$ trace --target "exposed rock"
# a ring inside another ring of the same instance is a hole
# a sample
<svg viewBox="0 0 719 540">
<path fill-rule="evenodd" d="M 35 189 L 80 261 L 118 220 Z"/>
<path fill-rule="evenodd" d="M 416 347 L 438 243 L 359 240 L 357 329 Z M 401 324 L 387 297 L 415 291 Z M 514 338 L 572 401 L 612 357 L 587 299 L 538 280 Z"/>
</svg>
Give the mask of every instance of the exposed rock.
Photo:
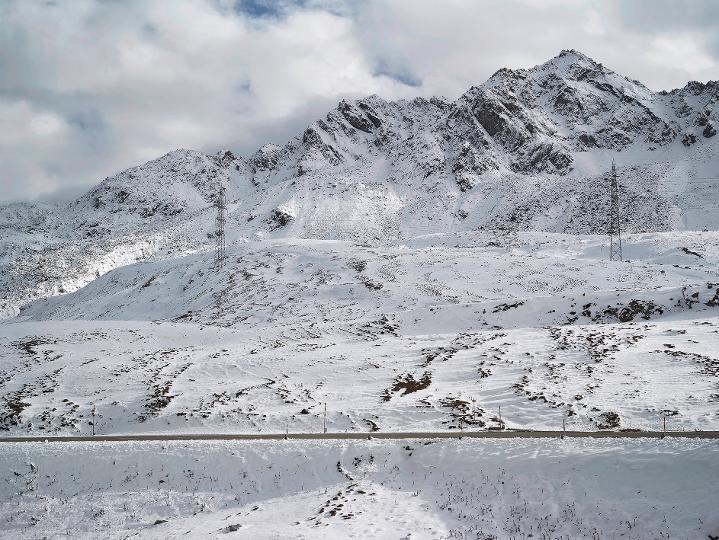
<svg viewBox="0 0 719 540">
<path fill-rule="evenodd" d="M 512 169 L 517 172 L 525 173 L 534 172 L 545 172 L 564 173 L 571 169 L 573 159 L 569 151 L 564 147 L 548 142 L 542 142 L 524 149 L 519 159 L 512 164 Z"/>
<path fill-rule="evenodd" d="M 338 109 L 349 124 L 355 128 L 368 133 L 372 132 L 373 127 L 377 127 L 382 122 L 376 117 L 374 117 L 376 122 L 378 122 L 377 126 L 358 109 L 343 99 L 338 106 Z"/>
<path fill-rule="evenodd" d="M 579 147 L 585 149 L 594 148 L 598 147 L 597 141 L 593 135 L 587 133 L 583 133 L 578 136 Z"/>
<path fill-rule="evenodd" d="M 276 227 L 283 227 L 289 224 L 295 217 L 295 212 L 290 208 L 286 206 L 279 206 L 273 210 L 271 215 L 270 220 Z"/>
<path fill-rule="evenodd" d="M 251 158 L 251 162 L 256 171 L 263 171 L 275 169 L 279 163 L 282 150 L 282 148 L 276 145 L 268 144 L 258 150 Z"/>
<path fill-rule="evenodd" d="M 472 188 L 475 184 L 480 175 L 490 170 L 495 170 L 497 165 L 490 155 L 478 150 L 469 142 L 466 141 L 462 145 L 460 151 L 452 168 L 452 171 L 455 175 L 455 180 L 462 191 L 466 191 Z"/>
<path fill-rule="evenodd" d="M 601 413 L 598 418 L 598 428 L 603 430 L 612 429 L 617 429 L 620 425 L 620 418 L 619 414 L 613 411 L 607 411 Z"/>
<path fill-rule="evenodd" d="M 237 159 L 233 153 L 229 150 L 225 150 L 220 152 L 219 152 L 217 156 L 218 162 L 222 167 L 228 167 Z"/>
<path fill-rule="evenodd" d="M 302 140 L 308 150 L 306 157 L 315 151 L 321 155 L 330 165 L 339 165 L 342 161 L 342 157 L 336 149 L 332 145 L 325 143 L 319 130 L 327 125 L 323 122 L 318 120 L 316 127 L 311 127 L 306 129 L 303 135 Z"/>
</svg>

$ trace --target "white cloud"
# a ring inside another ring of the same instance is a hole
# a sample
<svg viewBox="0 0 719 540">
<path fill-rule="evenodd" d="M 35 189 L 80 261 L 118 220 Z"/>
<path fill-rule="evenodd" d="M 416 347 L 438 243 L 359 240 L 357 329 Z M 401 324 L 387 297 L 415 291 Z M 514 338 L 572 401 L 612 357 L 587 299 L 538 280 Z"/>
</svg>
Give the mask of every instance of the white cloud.
<svg viewBox="0 0 719 540">
<path fill-rule="evenodd" d="M 652 88 L 661 89 L 683 86 L 691 78 L 707 79 L 706 59 L 710 60 L 712 69 L 719 67 L 716 57 L 710 58 L 706 26 L 683 25 L 681 33 L 675 27 L 637 28 L 621 8 L 625 3 L 611 0 L 600 3 L 587 0 L 504 0 L 500 2 L 479 2 L 452 0 L 439 4 L 432 0 L 391 0 L 360 4 L 356 32 L 365 49 L 373 57 L 410 71 L 423 80 L 425 91 L 445 93 L 453 97 L 470 85 L 480 83 L 500 67 L 530 67 L 549 59 L 563 49 L 578 49 L 618 72 L 640 80 Z M 664 36 L 682 42 L 680 50 L 669 56 L 661 40 Z M 719 19 L 712 28 L 719 33 Z"/>
<path fill-rule="evenodd" d="M 30 102 L 22 100 L 7 102 L 0 99 L 0 144 L 5 145 L 30 144 L 37 140 L 44 140 L 55 144 L 61 136 L 66 134 L 68 126 L 64 119 L 51 111 L 35 110 Z"/>
<path fill-rule="evenodd" d="M 699 7 L 677 28 L 672 18 L 653 17 L 655 27 L 648 27 L 621 3 L 584 0 L 506 0 L 499 2 L 408 0 L 367 1 L 315 0 L 302 3 L 218 0 L 128 0 L 121 2 L 82 0 L 64 3 L 10 0 L 0 5 L 0 163 L 0 200 L 38 197 L 52 190 L 92 184 L 110 174 L 182 146 L 212 151 L 226 146 L 247 154 L 267 141 L 283 142 L 344 98 L 376 93 L 388 98 L 441 94 L 453 97 L 492 74 L 498 67 L 528 67 L 554 56 L 563 48 L 577 48 L 616 70 L 658 88 L 682 85 L 690 78 L 707 79 L 718 67 L 710 37 L 716 28 L 702 19 Z"/>
</svg>

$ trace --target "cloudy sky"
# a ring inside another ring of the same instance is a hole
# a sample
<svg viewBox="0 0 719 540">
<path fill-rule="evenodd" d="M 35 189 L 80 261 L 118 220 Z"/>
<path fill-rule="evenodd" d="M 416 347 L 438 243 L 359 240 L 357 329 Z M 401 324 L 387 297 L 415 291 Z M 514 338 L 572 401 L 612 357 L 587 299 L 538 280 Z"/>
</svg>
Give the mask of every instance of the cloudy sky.
<svg viewBox="0 0 719 540">
<path fill-rule="evenodd" d="M 658 90 L 683 86 L 688 80 L 719 79 L 719 2 L 715 0 L 385 0 L 74 0 L 70 1 L 0 0 L 0 201 L 67 198 L 126 167 L 138 164 L 180 147 L 214 152 L 224 147 L 247 154 L 266 142 L 283 142 L 342 99 L 376 93 L 388 98 L 441 95 L 454 99 L 471 85 L 481 83 L 500 67 L 530 67 L 557 55 L 561 49 L 575 48 L 613 69 Z"/>
</svg>

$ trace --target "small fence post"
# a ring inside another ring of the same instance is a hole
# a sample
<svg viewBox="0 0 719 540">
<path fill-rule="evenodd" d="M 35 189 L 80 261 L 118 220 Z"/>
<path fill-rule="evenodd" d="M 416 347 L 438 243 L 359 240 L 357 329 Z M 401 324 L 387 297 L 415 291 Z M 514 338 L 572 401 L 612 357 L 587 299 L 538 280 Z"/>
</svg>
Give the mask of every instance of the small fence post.
<svg viewBox="0 0 719 540">
<path fill-rule="evenodd" d="M 92 435 L 95 436 L 95 424 L 96 410 L 96 406 L 93 402 L 92 413 Z"/>
</svg>

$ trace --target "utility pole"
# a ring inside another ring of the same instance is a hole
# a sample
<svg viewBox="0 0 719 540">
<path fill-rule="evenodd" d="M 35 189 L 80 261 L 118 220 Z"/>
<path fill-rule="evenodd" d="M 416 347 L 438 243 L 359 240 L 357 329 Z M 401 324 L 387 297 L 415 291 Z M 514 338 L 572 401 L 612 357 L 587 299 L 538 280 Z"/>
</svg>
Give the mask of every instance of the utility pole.
<svg viewBox="0 0 719 540">
<path fill-rule="evenodd" d="M 216 243 L 215 248 L 215 268 L 218 272 L 224 267 L 225 251 L 225 215 L 226 209 L 225 188 L 221 182 L 215 203 L 216 211 L 217 209 L 215 224 L 215 239 Z"/>
<path fill-rule="evenodd" d="M 471 414 L 470 418 L 473 419 L 477 417 L 478 416 L 477 412 L 476 398 L 472 398 L 472 405 Z"/>
<path fill-rule="evenodd" d="M 325 401 L 324 404 L 324 408 L 323 427 L 323 433 L 327 433 L 326 417 L 327 411 L 327 405 Z"/>
<path fill-rule="evenodd" d="M 95 424 L 96 410 L 96 406 L 94 403 L 91 411 L 92 415 L 92 435 L 95 436 Z"/>
<path fill-rule="evenodd" d="M 610 261 L 622 261 L 622 247 L 620 215 L 619 190 L 615 162 L 612 159 L 612 166 L 610 176 L 610 210 L 608 231 L 610 238 Z"/>
</svg>

